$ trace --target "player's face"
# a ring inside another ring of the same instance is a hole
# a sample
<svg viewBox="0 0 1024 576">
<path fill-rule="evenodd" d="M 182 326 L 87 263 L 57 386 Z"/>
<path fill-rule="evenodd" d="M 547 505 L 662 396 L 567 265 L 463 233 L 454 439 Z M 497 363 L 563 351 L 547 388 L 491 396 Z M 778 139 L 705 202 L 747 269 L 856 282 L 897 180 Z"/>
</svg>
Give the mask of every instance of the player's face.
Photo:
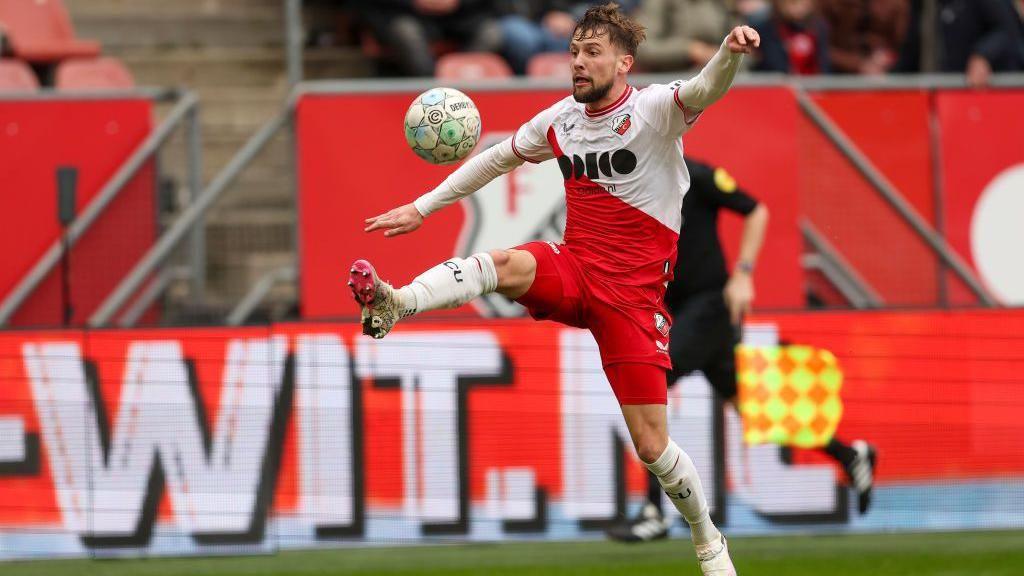
<svg viewBox="0 0 1024 576">
<path fill-rule="evenodd" d="M 617 72 L 627 72 L 629 67 L 625 59 L 630 57 L 623 54 L 609 42 L 609 35 L 605 30 L 594 34 L 577 33 L 570 44 L 573 87 L 573 95 L 576 101 L 582 103 L 596 102 L 607 96 L 614 84 Z"/>
</svg>

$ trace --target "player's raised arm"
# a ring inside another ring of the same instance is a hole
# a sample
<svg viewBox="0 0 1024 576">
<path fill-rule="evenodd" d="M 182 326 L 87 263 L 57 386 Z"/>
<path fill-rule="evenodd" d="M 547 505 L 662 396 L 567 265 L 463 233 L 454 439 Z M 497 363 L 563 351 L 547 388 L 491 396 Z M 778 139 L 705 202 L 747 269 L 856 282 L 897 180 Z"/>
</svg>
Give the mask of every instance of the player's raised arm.
<svg viewBox="0 0 1024 576">
<path fill-rule="evenodd" d="M 722 97 L 729 90 L 742 62 L 743 54 L 749 53 L 761 43 L 756 30 L 746 26 L 739 26 L 732 30 L 722 43 L 718 51 L 698 75 L 686 81 L 678 80 L 667 85 L 652 85 L 640 92 L 638 101 L 637 112 L 665 137 L 675 139 L 692 127 L 704 109 Z"/>
<path fill-rule="evenodd" d="M 753 49 L 759 47 L 760 39 L 757 31 L 748 26 L 738 26 L 730 32 L 715 55 L 696 77 L 683 83 L 679 90 L 679 96 L 685 111 L 692 111 L 697 114 L 723 96 L 731 86 L 742 61 L 742 55 L 751 53 Z"/>
<path fill-rule="evenodd" d="M 522 164 L 523 160 L 514 153 L 512 139 L 509 138 L 491 147 L 470 159 L 449 176 L 435 189 L 421 196 L 415 201 L 366 220 L 366 232 L 382 229 L 385 236 L 390 237 L 414 231 L 422 224 L 424 217 L 477 191 L 492 180 Z"/>
<path fill-rule="evenodd" d="M 545 134 L 550 124 L 554 106 L 542 112 L 525 124 L 512 136 L 474 156 L 450 175 L 435 189 L 421 196 L 412 203 L 407 204 L 366 220 L 366 232 L 384 230 L 385 236 L 389 237 L 411 232 L 419 228 L 426 216 L 475 192 L 491 181 L 521 165 L 526 161 L 539 162 L 554 157 Z"/>
</svg>

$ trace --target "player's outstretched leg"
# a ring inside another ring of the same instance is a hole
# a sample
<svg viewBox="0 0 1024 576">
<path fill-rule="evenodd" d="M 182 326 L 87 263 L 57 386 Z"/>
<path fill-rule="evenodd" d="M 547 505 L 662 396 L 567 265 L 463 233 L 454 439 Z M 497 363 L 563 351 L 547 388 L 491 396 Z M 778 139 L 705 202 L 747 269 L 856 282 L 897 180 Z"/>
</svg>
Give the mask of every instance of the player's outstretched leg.
<svg viewBox="0 0 1024 576">
<path fill-rule="evenodd" d="M 360 304 L 363 333 L 379 339 L 384 337 L 400 319 L 418 313 L 435 309 L 459 307 L 476 297 L 496 290 L 498 286 L 498 276 L 492 256 L 487 253 L 479 253 L 466 258 L 452 258 L 424 272 L 408 285 L 397 289 L 379 278 L 373 266 L 367 260 L 358 260 L 350 267 L 348 284 L 356 300 Z"/>
<path fill-rule="evenodd" d="M 669 438 L 668 444 L 660 456 L 654 462 L 646 463 L 647 467 L 658 479 L 671 501 L 690 526 L 691 535 L 702 572 L 705 576 L 737 576 L 730 557 L 726 540 L 710 519 L 709 508 L 697 471 L 690 457 Z"/>
<path fill-rule="evenodd" d="M 658 481 L 670 500 L 689 525 L 693 541 L 702 572 L 706 576 L 736 576 L 725 538 L 710 519 L 710 509 L 697 471 L 690 457 L 668 436 L 666 406 L 662 404 L 643 404 L 639 405 L 623 404 L 622 411 L 638 455 Z M 611 372 L 610 376 L 620 379 L 624 374 Z M 643 373 L 635 372 L 632 377 L 639 378 Z"/>
</svg>

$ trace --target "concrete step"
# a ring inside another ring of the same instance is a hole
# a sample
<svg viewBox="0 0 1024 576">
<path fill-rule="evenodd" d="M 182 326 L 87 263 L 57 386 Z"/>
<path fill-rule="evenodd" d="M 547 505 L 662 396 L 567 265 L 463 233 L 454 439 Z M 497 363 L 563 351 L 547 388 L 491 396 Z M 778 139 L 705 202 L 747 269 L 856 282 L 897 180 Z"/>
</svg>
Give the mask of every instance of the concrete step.
<svg viewBox="0 0 1024 576">
<path fill-rule="evenodd" d="M 211 136 L 225 134 L 231 137 L 239 136 L 244 140 L 281 110 L 286 99 L 287 93 L 284 87 L 277 89 L 268 87 L 263 89 L 202 87 L 197 90 L 200 100 L 200 115 L 205 134 L 209 133 Z"/>
<path fill-rule="evenodd" d="M 207 222 L 206 235 L 211 290 L 219 293 L 228 301 L 237 302 L 260 276 L 285 262 L 295 262 L 294 213 L 286 210 L 270 210 L 237 209 L 211 212 Z"/>
<path fill-rule="evenodd" d="M 276 90 L 286 90 L 287 74 L 283 47 L 219 47 L 166 49 L 154 48 L 130 48 L 107 52 L 123 60 L 132 72 L 138 85 L 165 86 L 218 86 L 263 88 L 270 87 Z M 359 48 L 317 48 L 304 50 L 304 71 L 306 79 L 336 79 L 369 77 L 375 74 L 375 62 L 363 55 Z"/>
<path fill-rule="evenodd" d="M 146 48 L 167 47 L 171 48 L 215 46 L 220 47 L 257 47 L 282 46 L 284 41 L 283 25 L 279 15 L 249 13 L 198 17 L 194 14 L 163 14 L 157 13 L 97 15 L 88 13 L 75 18 L 75 28 L 79 36 L 100 41 L 106 51 L 116 53 L 127 48 Z"/>
<path fill-rule="evenodd" d="M 219 318 L 224 318 L 255 284 L 268 273 L 287 266 L 294 267 L 297 260 L 295 253 L 288 251 L 264 252 L 239 255 L 229 263 L 221 263 L 211 269 L 208 278 L 208 288 L 206 296 L 206 305 L 220 310 Z M 298 297 L 297 284 L 293 282 L 276 284 L 271 291 L 253 314 L 252 320 L 284 318 L 293 307 Z"/>
<path fill-rule="evenodd" d="M 325 47 L 323 48 L 309 48 L 304 51 L 304 78 L 308 80 L 362 78 L 374 76 L 376 72 L 376 64 L 374 60 L 365 56 L 359 47 Z"/>
<path fill-rule="evenodd" d="M 244 142 L 244 138 L 230 139 L 219 139 L 205 138 L 203 142 L 202 160 L 204 171 L 204 181 L 208 182 L 215 174 L 233 158 Z M 249 170 L 265 168 L 277 174 L 285 175 L 291 164 L 291 147 L 287 137 L 278 137 L 271 140 L 257 157 L 241 174 L 245 175 Z M 161 153 L 161 162 L 169 168 L 185 165 L 187 152 L 182 138 L 172 138 Z"/>
<path fill-rule="evenodd" d="M 129 17 L 137 15 L 153 14 L 172 15 L 191 15 L 198 18 L 212 15 L 235 14 L 283 14 L 283 0 L 176 0 L 172 2 L 165 0 L 63 0 L 73 18 L 99 15 Z"/>
<path fill-rule="evenodd" d="M 106 51 L 122 60 L 132 72 L 138 85 L 199 87 L 218 86 L 284 89 L 286 81 L 284 50 L 280 47 L 239 47 L 231 48 L 217 47 L 160 49 L 151 48 L 130 48 Z"/>
</svg>

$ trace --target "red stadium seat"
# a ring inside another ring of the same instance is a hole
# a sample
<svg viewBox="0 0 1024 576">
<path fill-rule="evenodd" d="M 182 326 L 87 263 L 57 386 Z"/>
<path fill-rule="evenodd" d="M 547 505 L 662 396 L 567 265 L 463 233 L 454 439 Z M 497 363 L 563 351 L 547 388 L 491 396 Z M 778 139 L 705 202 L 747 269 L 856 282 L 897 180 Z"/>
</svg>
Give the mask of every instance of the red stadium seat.
<svg viewBox="0 0 1024 576">
<path fill-rule="evenodd" d="M 526 72 L 528 76 L 533 77 L 571 79 L 571 56 L 566 52 L 549 52 L 538 54 L 532 57 L 528 63 Z"/>
<path fill-rule="evenodd" d="M 71 57 L 91 57 L 99 54 L 100 46 L 98 42 L 76 38 L 70 18 L 62 0 L 0 0 L 0 27 L 3 27 L 13 53 L 19 58 L 32 63 L 53 63 Z"/>
<path fill-rule="evenodd" d="M 62 62 L 58 67 L 56 72 L 55 87 L 60 90 L 101 89 L 110 89 L 133 88 L 134 80 L 128 69 L 118 59 L 107 57 L 91 59 L 73 59 Z"/>
<path fill-rule="evenodd" d="M 512 76 L 512 71 L 508 64 L 497 54 L 483 52 L 475 52 L 471 53 L 454 53 L 443 56 L 438 60 L 435 71 L 435 77 L 440 79 L 457 80 L 473 80 L 491 78 L 504 78 Z"/>
<path fill-rule="evenodd" d="M 18 60 L 2 59 L 0 62 L 0 92 L 27 92 L 36 91 L 39 87 L 38 80 L 29 66 L 24 62 Z"/>
</svg>

